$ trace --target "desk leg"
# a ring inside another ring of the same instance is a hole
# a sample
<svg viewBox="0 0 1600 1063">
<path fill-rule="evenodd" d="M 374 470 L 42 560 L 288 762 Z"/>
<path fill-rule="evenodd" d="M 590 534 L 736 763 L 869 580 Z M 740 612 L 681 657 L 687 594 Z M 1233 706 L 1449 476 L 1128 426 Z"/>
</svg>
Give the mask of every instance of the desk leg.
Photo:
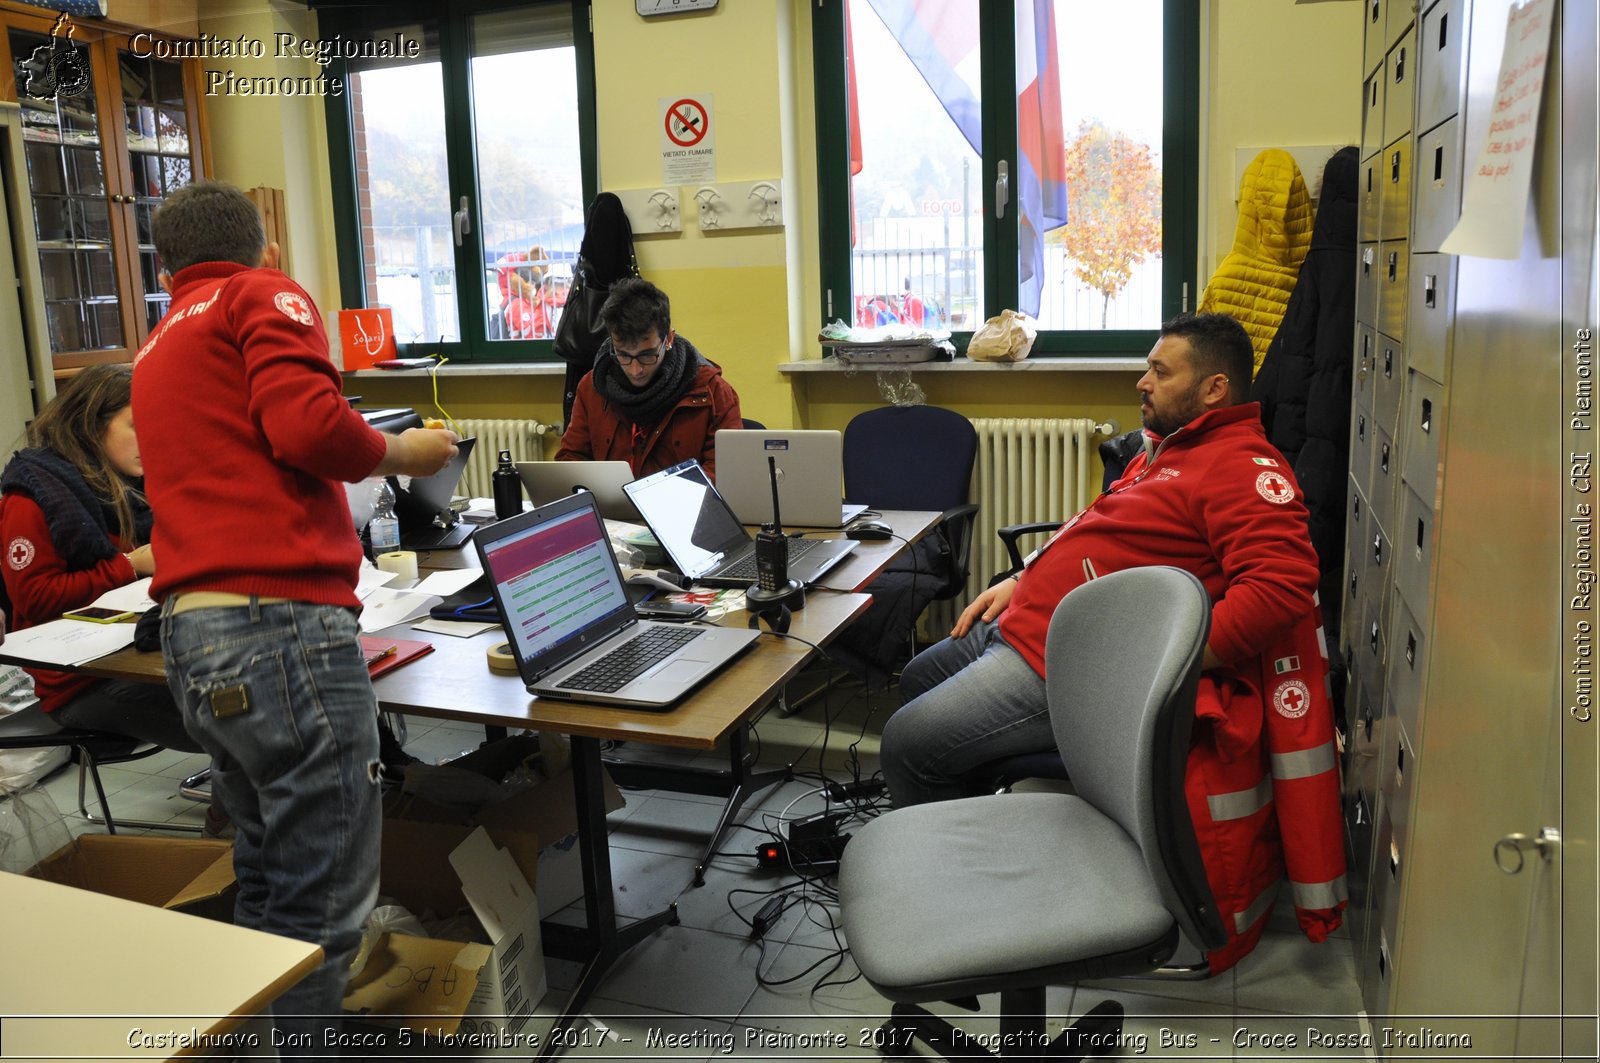
<svg viewBox="0 0 1600 1063">
<path fill-rule="evenodd" d="M 551 1059 L 560 1054 L 558 1032 L 570 1027 L 613 964 L 625 952 L 661 926 L 679 924 L 676 904 L 620 929 L 617 923 L 609 850 L 599 739 L 571 736 L 572 760 L 587 927 L 574 935 L 574 928 L 544 924 L 547 952 L 565 958 L 584 958 L 584 969 L 563 1010 L 555 1022 L 538 1060 Z M 578 956 L 566 951 L 578 945 Z"/>
<path fill-rule="evenodd" d="M 696 865 L 693 886 L 704 886 L 706 868 L 719 849 L 727 829 L 741 810 L 746 799 L 773 785 L 793 778 L 792 765 L 760 772 L 749 771 L 748 727 L 740 726 L 730 735 L 730 787 L 727 800 L 716 827 L 700 860 Z"/>
</svg>

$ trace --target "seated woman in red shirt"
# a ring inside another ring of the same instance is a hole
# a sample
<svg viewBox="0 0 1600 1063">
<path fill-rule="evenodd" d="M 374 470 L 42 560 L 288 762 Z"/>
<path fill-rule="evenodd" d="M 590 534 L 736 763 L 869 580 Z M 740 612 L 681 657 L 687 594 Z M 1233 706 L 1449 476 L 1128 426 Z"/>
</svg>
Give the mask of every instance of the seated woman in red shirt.
<svg viewBox="0 0 1600 1063">
<path fill-rule="evenodd" d="M 154 573 L 155 563 L 149 544 L 153 516 L 142 492 L 143 467 L 132 421 L 130 365 L 92 365 L 68 381 L 28 428 L 27 447 L 14 454 L 0 475 L 0 543 L 4 543 L 3 589 L 13 629 L 18 630 L 58 618 L 65 611 L 88 605 L 105 592 Z M 48 669 L 28 669 L 43 709 L 64 726 L 109 731 L 185 752 L 201 752 L 201 746 L 188 734 L 168 688 L 161 685 L 99 679 Z M 207 825 L 221 824 L 215 808 Z"/>
</svg>

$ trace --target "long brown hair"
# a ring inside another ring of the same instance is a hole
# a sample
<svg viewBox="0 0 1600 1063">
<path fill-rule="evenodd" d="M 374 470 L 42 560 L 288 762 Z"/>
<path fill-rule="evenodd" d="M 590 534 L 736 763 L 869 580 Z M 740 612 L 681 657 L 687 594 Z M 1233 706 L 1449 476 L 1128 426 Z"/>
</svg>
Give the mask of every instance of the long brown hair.
<svg viewBox="0 0 1600 1063">
<path fill-rule="evenodd" d="M 136 488 L 104 457 L 104 440 L 108 423 L 131 403 L 132 367 L 124 364 L 98 364 L 86 368 L 71 378 L 28 427 L 28 441 L 31 446 L 50 450 L 74 465 L 94 493 L 110 502 L 117 517 L 119 538 L 132 545 L 134 538 L 134 520 L 128 493 Z"/>
</svg>

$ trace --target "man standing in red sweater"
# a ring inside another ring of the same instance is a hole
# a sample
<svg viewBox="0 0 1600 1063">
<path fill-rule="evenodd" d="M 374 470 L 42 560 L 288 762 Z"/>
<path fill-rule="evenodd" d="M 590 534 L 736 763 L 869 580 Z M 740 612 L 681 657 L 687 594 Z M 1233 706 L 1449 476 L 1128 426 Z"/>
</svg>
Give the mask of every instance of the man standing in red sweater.
<svg viewBox="0 0 1600 1063">
<path fill-rule="evenodd" d="M 902 706 L 887 722 L 881 740 L 881 765 L 896 807 L 966 795 L 966 774 L 1002 757 L 1051 749 L 1055 744 L 1045 697 L 1045 637 L 1053 611 L 1068 592 L 1086 581 L 1119 569 L 1162 564 L 1187 569 L 1204 583 L 1214 604 L 1204 667 L 1214 669 L 1244 665 L 1311 611 L 1319 573 L 1298 488 L 1279 452 L 1265 439 L 1257 404 L 1248 402 L 1254 352 L 1248 335 L 1235 320 L 1220 314 L 1183 315 L 1165 324 L 1138 385 L 1147 454 L 1135 459 L 1122 479 L 1066 524 L 1013 576 L 984 591 L 959 617 L 949 637 L 912 660 L 900 679 Z"/>
<path fill-rule="evenodd" d="M 278 1032 L 310 1037 L 289 1043 L 323 1046 L 327 1027 L 337 1027 L 347 972 L 377 892 L 380 839 L 377 708 L 358 638 L 355 587 L 361 552 L 341 483 L 390 474 L 431 475 L 455 454 L 455 434 L 417 428 L 392 437 L 372 430 L 344 399 L 321 319 L 308 293 L 276 268 L 278 246 L 267 242 L 255 204 L 232 186 L 202 181 L 174 192 L 154 215 L 153 234 L 171 307 L 136 356 L 133 395 L 149 498 L 162 514 L 151 545 L 160 562 L 151 592 L 163 606 L 162 640 L 168 679 L 189 730 L 213 757 L 213 789 L 235 822 L 236 923 L 321 945 L 324 965 L 280 998 L 274 1008 Z"/>
</svg>

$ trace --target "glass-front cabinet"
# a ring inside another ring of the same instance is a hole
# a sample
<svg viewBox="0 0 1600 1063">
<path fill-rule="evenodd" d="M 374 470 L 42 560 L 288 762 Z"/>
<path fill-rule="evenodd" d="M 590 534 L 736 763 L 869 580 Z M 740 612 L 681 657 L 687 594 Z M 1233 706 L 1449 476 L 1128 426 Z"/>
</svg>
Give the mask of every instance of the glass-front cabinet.
<svg viewBox="0 0 1600 1063">
<path fill-rule="evenodd" d="M 168 307 L 150 231 L 152 214 L 166 194 L 203 175 L 207 169 L 199 99 L 199 61 L 155 59 L 149 33 L 110 31 L 98 23 L 72 22 L 68 33 L 56 19 L 0 10 L 0 56 L 12 76 L 3 80 L 8 98 L 19 102 L 44 291 L 49 342 L 57 375 L 95 362 L 128 361 Z"/>
</svg>

